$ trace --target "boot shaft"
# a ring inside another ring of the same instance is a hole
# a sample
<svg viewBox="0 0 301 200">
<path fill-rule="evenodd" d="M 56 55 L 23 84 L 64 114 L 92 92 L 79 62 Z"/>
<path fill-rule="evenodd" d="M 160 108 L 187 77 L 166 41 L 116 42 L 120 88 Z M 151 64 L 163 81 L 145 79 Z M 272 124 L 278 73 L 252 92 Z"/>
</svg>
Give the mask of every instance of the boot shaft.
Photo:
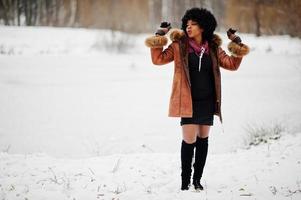
<svg viewBox="0 0 301 200">
<path fill-rule="evenodd" d="M 203 171 L 206 161 L 208 150 L 208 137 L 204 138 L 201 138 L 197 137 L 197 140 L 195 146 L 196 150 L 195 151 L 195 161 L 193 165 L 194 169 L 193 179 L 197 181 L 198 181 L 201 179 L 203 172 Z"/>
<path fill-rule="evenodd" d="M 182 184 L 181 189 L 184 190 L 188 190 L 190 186 L 190 181 L 192 169 L 192 160 L 194 153 L 194 151 L 195 143 L 190 144 L 185 142 L 186 141 L 182 140 L 181 151 L 181 165 L 182 173 L 181 171 Z"/>
</svg>

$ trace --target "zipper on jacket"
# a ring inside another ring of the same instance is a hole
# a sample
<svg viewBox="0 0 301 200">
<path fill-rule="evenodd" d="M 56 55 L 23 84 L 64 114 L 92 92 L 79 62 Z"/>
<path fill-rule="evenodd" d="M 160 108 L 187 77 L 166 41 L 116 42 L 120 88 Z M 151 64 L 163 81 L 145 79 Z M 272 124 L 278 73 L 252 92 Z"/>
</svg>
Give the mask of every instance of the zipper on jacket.
<svg viewBox="0 0 301 200">
<path fill-rule="evenodd" d="M 201 69 L 201 62 L 203 55 L 205 51 L 205 48 L 203 47 L 202 46 L 201 51 L 199 57 L 199 73 Z"/>
</svg>

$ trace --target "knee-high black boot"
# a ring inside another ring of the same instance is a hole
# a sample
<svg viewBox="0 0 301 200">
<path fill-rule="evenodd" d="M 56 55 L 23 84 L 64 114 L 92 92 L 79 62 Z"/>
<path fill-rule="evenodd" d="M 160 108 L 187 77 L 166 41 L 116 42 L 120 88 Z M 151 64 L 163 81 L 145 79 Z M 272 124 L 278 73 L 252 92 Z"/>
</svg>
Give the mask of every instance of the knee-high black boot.
<svg viewBox="0 0 301 200">
<path fill-rule="evenodd" d="M 182 170 L 181 174 L 182 182 L 181 190 L 188 190 L 190 185 L 190 181 L 192 169 L 192 160 L 194 152 L 194 149 L 195 143 L 190 144 L 185 142 L 186 141 L 182 140 L 181 151 L 181 166 Z"/>
<path fill-rule="evenodd" d="M 202 176 L 204 167 L 205 166 L 208 149 L 208 137 L 204 138 L 201 138 L 197 136 L 196 144 L 195 161 L 193 165 L 194 169 L 193 180 L 193 184 L 196 190 L 203 190 L 203 186 L 200 184 L 200 180 Z"/>
</svg>

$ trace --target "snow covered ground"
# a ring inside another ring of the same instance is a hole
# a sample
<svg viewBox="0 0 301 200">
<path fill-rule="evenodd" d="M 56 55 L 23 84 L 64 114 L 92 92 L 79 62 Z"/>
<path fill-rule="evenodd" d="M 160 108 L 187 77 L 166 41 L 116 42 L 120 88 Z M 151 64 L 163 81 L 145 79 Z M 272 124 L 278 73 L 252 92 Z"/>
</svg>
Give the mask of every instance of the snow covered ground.
<svg viewBox="0 0 301 200">
<path fill-rule="evenodd" d="M 198 193 L 191 188 L 187 191 L 180 191 L 180 166 L 178 153 L 143 153 L 119 154 L 81 159 L 59 159 L 43 154 L 29 154 L 25 155 L 0 153 L 0 194 L 3 199 L 41 199 L 45 200 L 58 199 L 125 199 L 129 200 L 136 199 L 192 199 L 260 199 L 264 200 L 269 199 L 281 200 L 286 199 L 301 199 L 301 134 L 293 135 L 289 134 L 272 143 L 254 147 L 247 150 L 240 150 L 234 153 L 213 154 L 209 153 L 202 180 L 205 190 Z"/>
<path fill-rule="evenodd" d="M 172 199 L 248 199 L 300 199 L 301 195 L 300 177 L 301 147 L 301 108 L 300 104 L 301 90 L 301 43 L 299 39 L 282 36 L 265 37 L 257 38 L 249 34 L 240 34 L 244 42 L 250 45 L 252 51 L 243 61 L 239 70 L 235 72 L 222 70 L 222 77 L 224 132 L 216 116 L 209 138 L 209 152 L 202 182 L 206 189 L 200 193 L 179 191 L 180 183 L 180 154 L 181 132 L 178 118 L 167 118 L 167 112 L 173 72 L 172 63 L 165 66 L 153 66 L 150 59 L 149 50 L 143 44 L 146 35 L 125 35 L 108 31 L 88 30 L 83 29 L 6 27 L 1 26 L 0 34 L 0 152 L 0 198 L 5 199 Z M 281 138 L 249 149 L 247 145 L 251 140 L 249 126 L 268 131 L 275 126 L 281 126 Z M 219 33 L 222 37 L 224 50 L 228 42 L 224 33 Z"/>
</svg>

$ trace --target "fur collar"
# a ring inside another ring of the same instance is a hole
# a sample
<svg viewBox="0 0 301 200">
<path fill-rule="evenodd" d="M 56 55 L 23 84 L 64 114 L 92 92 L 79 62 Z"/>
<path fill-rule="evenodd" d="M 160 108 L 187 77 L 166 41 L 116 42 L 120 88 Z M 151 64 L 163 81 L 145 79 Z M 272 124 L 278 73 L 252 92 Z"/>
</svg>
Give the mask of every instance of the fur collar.
<svg viewBox="0 0 301 200">
<path fill-rule="evenodd" d="M 184 31 L 183 30 L 174 28 L 175 29 L 171 29 L 169 35 L 171 41 L 177 41 L 181 39 L 181 38 L 186 36 Z M 216 34 L 213 35 L 212 43 L 214 43 L 217 47 L 221 46 L 222 42 L 222 40 L 220 36 Z"/>
</svg>

